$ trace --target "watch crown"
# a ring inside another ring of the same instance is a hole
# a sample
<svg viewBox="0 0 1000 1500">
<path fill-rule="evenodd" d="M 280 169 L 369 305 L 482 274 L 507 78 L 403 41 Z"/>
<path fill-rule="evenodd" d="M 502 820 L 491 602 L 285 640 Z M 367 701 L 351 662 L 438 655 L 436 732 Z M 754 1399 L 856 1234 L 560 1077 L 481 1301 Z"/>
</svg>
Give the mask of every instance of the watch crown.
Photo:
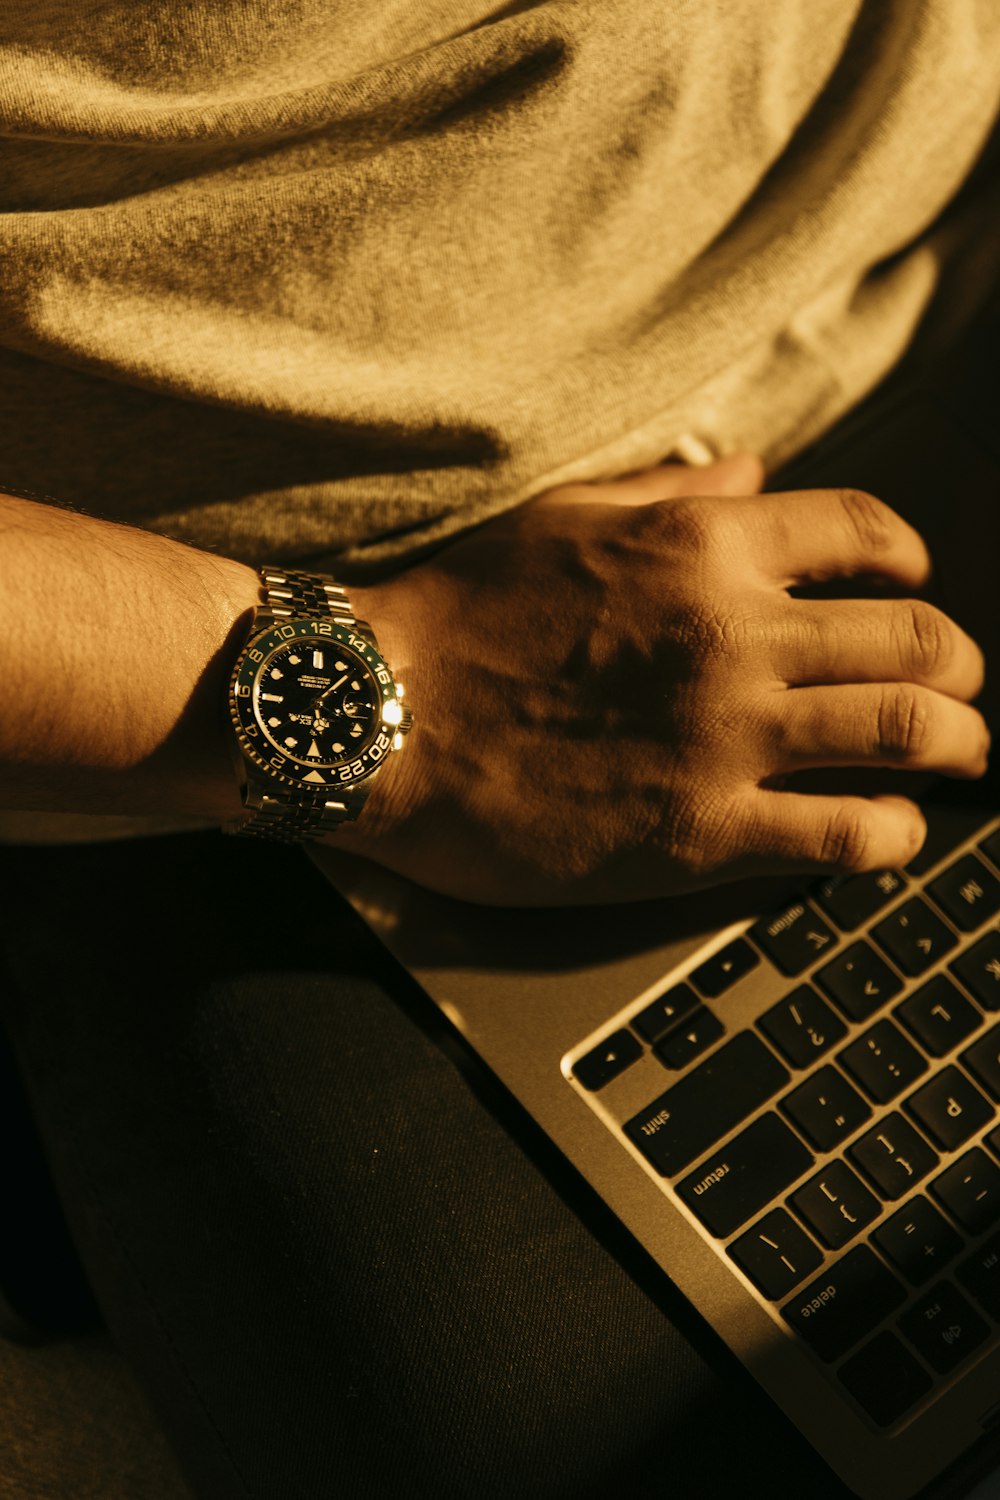
<svg viewBox="0 0 1000 1500">
<path fill-rule="evenodd" d="M 413 714 L 411 708 L 407 707 L 403 709 L 401 720 L 398 726 L 398 733 L 404 735 L 409 732 L 413 722 Z"/>
</svg>

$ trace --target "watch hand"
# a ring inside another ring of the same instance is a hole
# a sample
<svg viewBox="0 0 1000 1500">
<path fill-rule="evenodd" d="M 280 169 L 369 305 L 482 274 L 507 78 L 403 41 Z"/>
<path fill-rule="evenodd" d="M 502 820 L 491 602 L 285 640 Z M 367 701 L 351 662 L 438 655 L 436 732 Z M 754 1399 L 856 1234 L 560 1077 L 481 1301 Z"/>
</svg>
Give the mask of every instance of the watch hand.
<svg viewBox="0 0 1000 1500">
<path fill-rule="evenodd" d="M 345 673 L 338 681 L 334 683 L 327 689 L 322 692 L 315 701 L 316 704 L 320 704 L 341 686 L 347 679 L 350 673 Z"/>
</svg>

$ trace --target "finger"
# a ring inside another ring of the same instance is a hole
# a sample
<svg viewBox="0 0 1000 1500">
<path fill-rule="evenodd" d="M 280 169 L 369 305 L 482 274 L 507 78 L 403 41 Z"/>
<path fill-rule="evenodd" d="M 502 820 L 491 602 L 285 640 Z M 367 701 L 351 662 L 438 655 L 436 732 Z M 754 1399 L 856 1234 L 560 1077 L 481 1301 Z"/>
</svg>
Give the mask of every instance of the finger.
<svg viewBox="0 0 1000 1500">
<path fill-rule="evenodd" d="M 864 574 L 886 579 L 916 591 L 930 577 L 930 557 L 920 534 L 878 498 L 852 489 L 830 489 L 766 494 L 746 503 L 742 517 L 751 549 L 761 570 L 784 587 Z"/>
<path fill-rule="evenodd" d="M 676 496 L 689 495 L 712 496 L 748 496 L 758 494 L 763 485 L 765 477 L 764 466 L 760 458 L 750 452 L 725 457 L 708 464 L 687 468 L 683 487 L 675 492 Z"/>
<path fill-rule="evenodd" d="M 764 466 L 756 455 L 747 453 L 726 457 L 705 465 L 665 464 L 614 481 L 604 502 L 627 506 L 641 505 L 690 496 L 729 496 L 748 497 L 758 493 L 764 480 Z"/>
<path fill-rule="evenodd" d="M 985 774 L 990 735 L 979 711 L 944 694 L 908 683 L 892 682 L 879 684 L 806 687 L 786 691 L 778 708 L 775 772 L 829 766 L 874 766 L 930 772 L 972 779 Z"/>
<path fill-rule="evenodd" d="M 982 690 L 985 674 L 983 653 L 974 640 L 942 611 L 922 600 L 817 600 L 789 599 L 780 616 L 780 632 L 772 647 L 772 663 L 787 685 L 905 681 L 928 686 L 958 699 L 971 700 Z"/>
<path fill-rule="evenodd" d="M 787 874 L 837 871 L 851 873 L 905 866 L 917 853 L 926 835 L 926 820 L 917 805 L 906 798 L 890 795 L 871 797 L 840 797 L 760 790 L 750 813 L 749 841 L 755 852 L 755 864 L 762 873 Z"/>
<path fill-rule="evenodd" d="M 764 480 L 764 468 L 760 459 L 754 454 L 738 454 L 699 466 L 670 462 L 612 480 L 587 483 L 582 482 L 559 486 L 539 496 L 534 503 L 545 506 L 592 503 L 638 506 L 690 495 L 751 496 L 759 491 Z"/>
</svg>

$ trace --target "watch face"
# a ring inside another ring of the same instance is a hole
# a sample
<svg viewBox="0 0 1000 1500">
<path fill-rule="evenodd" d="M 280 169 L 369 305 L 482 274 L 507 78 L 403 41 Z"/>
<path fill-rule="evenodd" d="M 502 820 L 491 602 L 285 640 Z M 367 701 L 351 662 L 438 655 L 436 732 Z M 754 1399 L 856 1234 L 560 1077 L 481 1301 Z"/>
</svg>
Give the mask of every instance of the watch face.
<svg viewBox="0 0 1000 1500">
<path fill-rule="evenodd" d="M 368 748 L 381 725 L 381 691 L 370 668 L 355 652 L 340 644 L 314 640 L 292 642 L 272 654 L 257 675 L 253 693 L 254 715 L 267 740 L 280 752 L 308 768 L 334 766 Z"/>
<path fill-rule="evenodd" d="M 322 621 L 290 621 L 274 627 L 251 643 L 238 663 L 233 682 L 232 713 L 242 748 L 269 774 L 297 785 L 345 785 L 370 775 L 390 748 L 401 715 L 391 674 L 372 644 L 350 629 Z"/>
</svg>

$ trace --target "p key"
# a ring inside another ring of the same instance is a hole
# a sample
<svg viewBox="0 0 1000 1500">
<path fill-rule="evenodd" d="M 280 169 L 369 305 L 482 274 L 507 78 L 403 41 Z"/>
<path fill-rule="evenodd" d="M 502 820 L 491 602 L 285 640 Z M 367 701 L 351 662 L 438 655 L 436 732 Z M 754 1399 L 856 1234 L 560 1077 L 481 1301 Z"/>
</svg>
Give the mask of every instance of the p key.
<svg viewBox="0 0 1000 1500">
<path fill-rule="evenodd" d="M 957 1068 L 947 1067 L 904 1102 L 906 1108 L 939 1146 L 946 1150 L 956 1149 L 994 1116 L 994 1107 Z"/>
</svg>

